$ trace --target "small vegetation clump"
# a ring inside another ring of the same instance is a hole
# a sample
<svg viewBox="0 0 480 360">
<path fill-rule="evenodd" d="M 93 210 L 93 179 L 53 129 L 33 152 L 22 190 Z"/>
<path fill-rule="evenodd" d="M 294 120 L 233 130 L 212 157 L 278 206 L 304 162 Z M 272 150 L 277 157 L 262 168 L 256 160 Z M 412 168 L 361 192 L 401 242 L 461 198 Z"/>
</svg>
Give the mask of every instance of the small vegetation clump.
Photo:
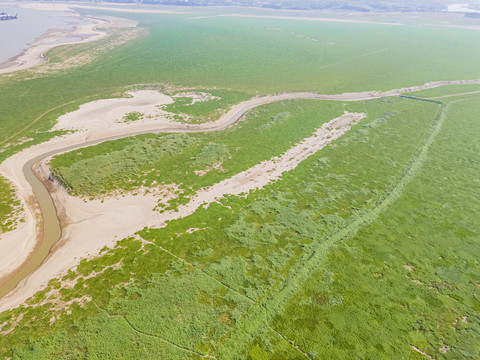
<svg viewBox="0 0 480 360">
<path fill-rule="evenodd" d="M 176 119 L 182 122 L 195 123 L 202 123 L 217 120 L 232 106 L 250 98 L 251 96 L 243 92 L 228 90 L 193 90 L 191 94 L 204 94 L 211 97 L 208 99 L 204 99 L 194 102 L 192 97 L 176 97 L 174 103 L 165 106 L 165 110 L 174 114 Z"/>
<path fill-rule="evenodd" d="M 4 178 L 0 177 L 0 233 L 6 232 L 14 229 L 17 223 L 18 210 L 21 203 L 15 198 L 14 191 L 10 186 L 10 185 Z"/>
<path fill-rule="evenodd" d="M 129 112 L 122 118 L 121 122 L 125 123 L 129 123 L 137 121 L 144 119 L 145 115 L 143 113 L 139 112 Z"/>
<path fill-rule="evenodd" d="M 209 143 L 203 147 L 198 154 L 193 159 L 191 163 L 193 167 L 207 167 L 212 166 L 217 163 L 221 162 L 226 159 L 229 154 L 227 146 L 223 144 Z"/>
<path fill-rule="evenodd" d="M 276 123 L 287 119 L 291 116 L 291 113 L 287 112 L 281 112 L 283 113 L 275 114 L 277 115 L 271 117 L 270 121 L 265 122 L 265 123 L 260 126 L 260 129 L 266 129 L 270 127 Z"/>
</svg>

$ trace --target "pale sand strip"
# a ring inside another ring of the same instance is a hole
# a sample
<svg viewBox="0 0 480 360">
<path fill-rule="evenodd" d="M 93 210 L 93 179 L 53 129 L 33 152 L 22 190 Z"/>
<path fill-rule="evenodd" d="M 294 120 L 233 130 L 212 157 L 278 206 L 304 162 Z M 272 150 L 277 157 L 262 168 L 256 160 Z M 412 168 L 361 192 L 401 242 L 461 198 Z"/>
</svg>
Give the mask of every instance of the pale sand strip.
<svg viewBox="0 0 480 360">
<path fill-rule="evenodd" d="M 26 4 L 20 3 L 21 7 L 38 10 L 51 11 L 71 11 L 75 9 L 82 9 L 105 10 L 114 12 L 135 13 L 163 14 L 191 14 L 191 12 L 185 11 L 179 11 L 165 10 L 142 8 L 135 8 L 136 4 L 108 4 L 111 6 L 98 6 L 84 5 L 72 3 L 24 3 Z"/>
</svg>

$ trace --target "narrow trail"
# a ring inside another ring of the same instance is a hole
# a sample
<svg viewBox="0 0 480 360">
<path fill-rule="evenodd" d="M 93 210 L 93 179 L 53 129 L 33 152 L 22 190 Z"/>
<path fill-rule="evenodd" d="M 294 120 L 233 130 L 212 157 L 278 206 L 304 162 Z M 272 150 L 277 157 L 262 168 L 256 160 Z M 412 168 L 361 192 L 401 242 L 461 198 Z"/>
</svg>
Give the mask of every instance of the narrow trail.
<svg viewBox="0 0 480 360">
<path fill-rule="evenodd" d="M 293 348 L 303 356 L 311 360 L 313 360 L 311 356 L 300 348 L 299 346 L 289 339 L 284 335 L 269 325 L 268 321 L 266 320 L 265 322 L 267 327 L 285 341 Z M 267 319 L 267 316 L 265 316 L 265 319 Z"/>
<path fill-rule="evenodd" d="M 190 353 L 198 356 L 202 358 L 209 358 L 216 359 L 216 357 L 208 354 L 203 354 L 185 347 L 181 346 L 159 336 L 154 334 L 150 334 L 146 332 L 140 330 L 135 327 L 125 316 L 121 315 L 110 315 L 107 311 L 107 316 L 114 318 L 120 318 L 124 320 L 133 331 L 139 334 L 150 337 L 153 337 L 161 341 L 182 351 Z"/>
<path fill-rule="evenodd" d="M 236 328 L 230 333 L 226 341 L 219 350 L 221 357 L 225 356 L 241 349 L 245 349 L 248 344 L 265 325 L 263 325 L 276 315 L 284 311 L 284 307 L 301 288 L 306 280 L 319 268 L 330 249 L 341 242 L 351 238 L 361 229 L 370 224 L 393 203 L 401 196 L 405 188 L 417 175 L 427 156 L 428 151 L 435 138 L 440 131 L 446 117 L 448 105 L 443 105 L 427 135 L 395 184 L 376 201 L 373 208 L 363 210 L 356 216 L 346 221 L 342 228 L 312 244 L 305 252 L 303 257 L 298 262 L 289 272 L 282 288 L 274 288 L 270 294 L 262 301 L 257 303 L 243 319 L 238 321 Z"/>
<path fill-rule="evenodd" d="M 41 208 L 42 202 L 52 203 L 51 195 L 44 199 L 38 199 L 33 191 L 37 187 L 44 187 L 39 190 L 50 193 L 41 182 L 32 183 L 28 179 L 28 174 L 32 173 L 32 167 L 25 165 L 32 161 L 39 162 L 44 158 L 61 153 L 111 140 L 147 133 L 176 132 L 211 132 L 223 130 L 239 122 L 248 111 L 258 106 L 280 101 L 298 99 L 311 99 L 337 101 L 359 101 L 368 100 L 391 96 L 399 96 L 404 93 L 454 84 L 480 84 L 480 79 L 474 80 L 437 81 L 410 87 L 380 92 L 376 91 L 330 95 L 304 92 L 298 93 L 288 93 L 259 97 L 243 102 L 234 106 L 219 120 L 213 123 L 198 125 L 183 125 L 179 124 L 172 127 L 153 125 L 148 128 L 133 126 L 127 129 L 112 128 L 102 133 L 77 133 L 61 138 L 56 138 L 44 143 L 30 147 L 4 161 L 0 166 L 2 175 L 14 183 L 28 213 L 27 223 L 23 225 L 23 233 L 14 231 L 6 234 L 13 245 L 16 241 L 22 244 L 23 253 L 21 263 L 16 259 L 17 264 L 15 270 L 11 264 L 11 270 L 0 275 L 10 281 L 8 288 L 0 284 L 0 297 L 8 293 L 21 281 L 29 277 L 32 272 L 41 265 L 45 257 L 36 265 L 31 265 L 25 259 L 34 255 L 31 250 L 46 240 L 38 238 L 37 228 L 43 228 L 47 220 L 44 213 L 39 213 L 37 209 Z M 336 242 L 338 237 L 342 238 L 348 234 L 341 233 L 334 235 L 323 243 L 324 251 L 332 244 Z M 20 278 L 12 281 L 13 273 L 28 266 L 30 270 Z M 4 302 L 5 298 L 0 300 L 0 309 L 10 308 L 15 303 L 13 294 L 9 302 Z M 53 212 L 52 218 L 48 220 L 60 226 L 57 214 Z M 47 111 L 35 120 L 36 122 L 56 108 Z M 4 234 L 0 234 L 0 245 L 4 239 Z M 350 226 L 342 232 L 345 232 L 354 226 Z M 53 240 L 53 244 L 59 239 L 57 238 Z M 4 260 L 11 262 L 11 258 Z M 53 255 L 47 251 L 48 256 Z M 69 234 L 70 238 L 75 234 Z M 18 170 L 23 168 L 23 172 Z"/>
<path fill-rule="evenodd" d="M 152 337 L 156 338 L 164 343 L 177 349 L 185 352 L 193 354 L 201 358 L 207 358 L 216 359 L 216 357 L 212 355 L 207 354 L 203 354 L 199 352 L 177 344 L 160 336 L 155 334 L 151 334 L 141 330 L 137 329 L 124 315 L 116 314 L 111 314 L 106 310 L 98 305 L 93 299 L 91 301 L 99 311 L 104 313 L 110 318 L 118 318 L 123 320 L 134 332 L 143 336 Z"/>
</svg>

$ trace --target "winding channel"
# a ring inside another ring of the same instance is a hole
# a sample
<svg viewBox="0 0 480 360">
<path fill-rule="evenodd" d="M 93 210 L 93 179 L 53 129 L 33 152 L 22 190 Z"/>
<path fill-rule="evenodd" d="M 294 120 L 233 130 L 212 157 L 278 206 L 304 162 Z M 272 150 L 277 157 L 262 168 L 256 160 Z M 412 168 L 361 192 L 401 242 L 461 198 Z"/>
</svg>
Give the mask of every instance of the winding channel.
<svg viewBox="0 0 480 360">
<path fill-rule="evenodd" d="M 237 105 L 223 117 L 224 121 L 220 124 L 209 128 L 188 128 L 184 126 L 139 131 L 135 131 L 115 136 L 108 136 L 91 141 L 86 141 L 43 153 L 25 162 L 22 168 L 23 174 L 33 190 L 31 207 L 40 209 L 40 216 L 37 216 L 37 245 L 35 249 L 19 268 L 8 274 L 2 274 L 7 279 L 0 284 L 0 298 L 12 291 L 24 279 L 42 264 L 55 249 L 55 244 L 62 238 L 62 229 L 61 222 L 57 214 L 56 208 L 49 191 L 42 181 L 41 177 L 33 170 L 41 161 L 52 156 L 85 147 L 96 145 L 103 142 L 149 133 L 180 132 L 185 133 L 221 131 L 239 122 L 246 113 L 256 107 L 273 102 L 296 99 L 309 99 L 343 101 L 359 101 L 375 99 L 387 96 L 399 96 L 403 93 L 415 91 L 453 84 L 480 84 L 480 79 L 476 80 L 441 81 L 408 88 L 396 89 L 384 92 L 372 92 L 352 93 L 336 95 L 324 95 L 313 93 L 288 93 L 280 95 L 259 97 Z"/>
<path fill-rule="evenodd" d="M 243 108 L 232 116 L 228 121 L 215 127 L 204 129 L 168 128 L 164 128 L 160 130 L 142 131 L 134 132 L 119 136 L 108 137 L 47 152 L 28 161 L 23 167 L 23 173 L 26 179 L 31 186 L 33 191 L 34 198 L 41 212 L 41 220 L 38 225 L 39 235 L 39 245 L 32 255 L 27 259 L 21 267 L 8 277 L 8 279 L 0 285 L 0 298 L 12 291 L 18 284 L 22 280 L 42 264 L 49 254 L 54 244 L 61 238 L 62 232 L 61 224 L 52 198 L 47 188 L 40 177 L 33 170 L 36 164 L 49 157 L 68 152 L 85 147 L 97 145 L 103 142 L 115 140 L 127 137 L 151 133 L 176 132 L 188 133 L 199 132 L 211 132 L 223 130 L 237 123 L 245 113 L 259 105 L 250 105 Z"/>
</svg>

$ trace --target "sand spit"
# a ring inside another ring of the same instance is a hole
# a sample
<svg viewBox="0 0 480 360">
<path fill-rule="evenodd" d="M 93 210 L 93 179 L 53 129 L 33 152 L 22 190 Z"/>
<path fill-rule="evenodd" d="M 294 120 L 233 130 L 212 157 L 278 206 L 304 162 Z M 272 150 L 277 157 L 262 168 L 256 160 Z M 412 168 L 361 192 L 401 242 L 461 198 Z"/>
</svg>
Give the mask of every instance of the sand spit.
<svg viewBox="0 0 480 360">
<path fill-rule="evenodd" d="M 244 172 L 198 192 L 178 213 L 157 213 L 152 210 L 158 200 L 172 195 L 158 188 L 157 194 L 131 195 L 84 203 L 82 199 L 72 197 L 58 189 L 52 193 L 59 215 L 65 224 L 62 238 L 42 265 L 19 284 L 16 289 L 0 300 L 0 311 L 16 307 L 43 287 L 49 280 L 76 265 L 83 258 L 96 255 L 101 248 L 114 245 L 116 241 L 130 235 L 146 226 L 161 227 L 165 221 L 189 215 L 203 204 L 212 202 L 226 194 L 238 195 L 263 186 L 278 179 L 283 172 L 293 169 L 303 160 L 348 130 L 351 125 L 359 121 L 365 115 L 347 113 L 323 126 L 312 136 L 293 147 L 283 155 L 261 163 Z M 201 124 L 177 124 L 164 117 L 158 108 L 172 101 L 171 97 L 149 90 L 130 92 L 131 97 L 96 101 L 81 106 L 78 110 L 61 117 L 54 129 L 75 129 L 79 131 L 31 147 L 6 159 L 0 166 L 0 174 L 12 182 L 25 210 L 24 221 L 13 231 L 0 235 L 0 278 L 7 276 L 20 267 L 31 255 L 38 243 L 37 233 L 39 210 L 30 185 L 23 172 L 23 167 L 28 161 L 53 151 L 61 152 L 72 146 L 88 146 L 87 141 L 102 141 L 118 137 L 125 137 L 144 132 L 172 132 L 219 131 L 237 122 L 249 110 L 259 105 L 290 99 L 318 99 L 343 101 L 366 100 L 445 85 L 480 83 L 480 80 L 460 80 L 456 81 L 440 81 L 412 87 L 380 92 L 349 93 L 336 95 L 324 95 L 312 93 L 288 93 L 254 98 L 234 106 L 216 122 Z M 115 121 L 131 111 L 140 111 L 156 115 L 151 119 L 126 123 L 119 123 Z M 45 158 L 39 171 L 45 178 L 49 172 Z"/>
<path fill-rule="evenodd" d="M 135 121 L 135 129 L 140 131 L 143 130 L 158 129 L 160 125 L 168 125 L 172 126 L 177 123 L 167 120 L 169 114 L 159 108 L 163 105 L 170 104 L 175 101 L 170 96 L 151 90 L 142 90 L 138 91 L 127 92 L 128 98 L 122 98 L 98 100 L 81 105 L 78 110 L 59 117 L 56 124 L 51 130 L 73 130 L 96 133 L 99 131 L 113 130 L 122 132 L 132 128 L 132 123 L 123 122 L 123 119 L 126 114 L 133 112 L 138 112 L 144 115 L 142 119 Z M 91 140 L 91 135 L 86 139 Z"/>
<path fill-rule="evenodd" d="M 76 16 L 88 22 L 88 24 L 80 25 L 76 26 L 73 30 L 65 30 L 51 29 L 45 34 L 40 37 L 30 44 L 30 47 L 14 58 L 0 65 L 0 74 L 4 74 L 27 69 L 41 65 L 49 61 L 45 54 L 56 46 L 86 43 L 96 41 L 107 37 L 110 33 L 110 29 L 117 28 L 133 28 L 137 26 L 137 22 L 125 19 L 117 18 L 108 16 L 102 17 L 81 16 L 77 14 Z M 80 38 L 80 40 L 67 40 L 73 37 Z M 36 4 L 24 4 L 23 7 Z M 61 7 L 54 10 L 62 11 Z M 41 6 L 47 4 L 37 4 Z"/>
</svg>

